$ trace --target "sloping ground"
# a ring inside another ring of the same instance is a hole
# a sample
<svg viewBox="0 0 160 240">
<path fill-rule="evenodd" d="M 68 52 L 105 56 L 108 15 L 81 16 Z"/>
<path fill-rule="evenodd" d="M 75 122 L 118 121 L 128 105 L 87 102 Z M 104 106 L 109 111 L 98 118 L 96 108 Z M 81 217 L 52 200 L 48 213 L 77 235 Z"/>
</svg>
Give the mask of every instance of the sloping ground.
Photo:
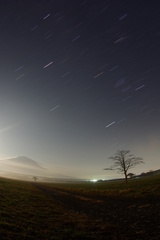
<svg viewBox="0 0 160 240">
<path fill-rule="evenodd" d="M 138 197 L 134 198 L 130 197 L 104 197 L 96 197 L 91 195 L 90 197 L 71 193 L 67 193 L 66 191 L 61 189 L 61 191 L 48 188 L 46 186 L 35 184 L 35 188 L 36 187 L 42 191 L 49 197 L 54 198 L 61 203 L 64 207 L 73 212 L 86 214 L 91 220 L 92 218 L 92 223 L 96 223 L 95 229 L 99 230 L 99 239 L 160 239 L 160 197 L 152 195 L 153 196 Z M 110 238 L 106 237 L 110 235 Z"/>
<path fill-rule="evenodd" d="M 53 184 L 47 184 L 16 181 L 4 179 L 0 179 L 0 239 L 3 240 L 32 240 L 36 239 L 47 240 L 72 240 L 87 239 L 100 240 L 107 239 L 111 240 L 134 239 L 147 239 L 156 240 L 160 239 L 160 203 L 159 184 L 153 192 L 146 191 L 145 194 L 139 194 L 141 187 L 136 191 L 126 194 L 128 190 L 121 190 L 116 194 L 109 194 L 105 190 L 103 194 L 99 194 L 101 190 L 92 191 L 90 184 L 85 186 L 90 189 L 87 191 L 81 187 L 81 191 L 76 183 L 75 187 L 61 184 L 58 187 Z M 97 185 L 91 185 L 95 189 Z M 151 189 L 147 186 L 146 190 Z M 107 185 L 102 186 L 107 188 Z"/>
</svg>

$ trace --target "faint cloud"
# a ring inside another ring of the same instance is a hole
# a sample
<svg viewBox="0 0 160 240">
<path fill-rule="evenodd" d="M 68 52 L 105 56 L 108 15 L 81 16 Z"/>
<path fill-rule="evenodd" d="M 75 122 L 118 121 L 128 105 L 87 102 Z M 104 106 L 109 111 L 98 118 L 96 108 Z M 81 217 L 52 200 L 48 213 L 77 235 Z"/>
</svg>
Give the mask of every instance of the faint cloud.
<svg viewBox="0 0 160 240">
<path fill-rule="evenodd" d="M 0 129 L 0 133 L 2 133 L 12 129 L 16 127 L 22 123 L 15 123 L 17 124 L 10 125 L 4 128 Z"/>
</svg>

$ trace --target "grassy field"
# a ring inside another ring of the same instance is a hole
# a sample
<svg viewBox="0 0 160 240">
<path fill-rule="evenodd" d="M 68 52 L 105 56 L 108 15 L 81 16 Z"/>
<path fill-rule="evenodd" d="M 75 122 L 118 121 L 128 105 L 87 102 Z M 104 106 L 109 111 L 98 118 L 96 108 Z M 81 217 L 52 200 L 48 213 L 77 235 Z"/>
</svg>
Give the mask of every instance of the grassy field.
<svg viewBox="0 0 160 240">
<path fill-rule="evenodd" d="M 87 199 L 103 199 L 112 198 L 118 201 L 119 198 L 126 199 L 136 199 L 155 198 L 160 198 L 160 175 L 148 177 L 141 179 L 130 180 L 127 185 L 123 182 L 116 181 L 112 182 L 100 182 L 94 183 L 90 182 L 82 183 L 65 183 L 61 184 L 47 183 L 36 183 L 0 178 L 0 240 L 13 239 L 20 240 L 24 239 L 28 240 L 33 239 L 50 239 L 54 240 L 73 239 L 119 239 L 116 234 L 110 232 L 114 232 L 114 225 L 108 222 L 100 225 L 96 217 L 94 218 L 86 213 L 88 212 L 77 211 L 65 206 L 72 206 L 72 202 L 67 202 L 68 205 L 64 205 L 62 200 L 57 201 L 56 193 L 52 194 L 55 190 L 65 193 L 69 193 L 70 200 L 72 199 L 72 195 L 85 197 L 84 198 L 87 203 Z M 107 238 L 103 237 L 103 233 L 109 232 L 111 237 Z M 120 239 L 130 239 L 121 237 Z"/>
<path fill-rule="evenodd" d="M 136 179 L 129 179 L 128 185 L 124 183 L 124 180 L 100 182 L 85 182 L 65 183 L 55 184 L 47 183 L 43 183 L 43 185 L 52 188 L 62 190 L 64 190 L 68 192 L 82 194 L 96 195 L 113 196 L 120 196 L 124 197 L 128 196 L 132 197 L 135 196 L 139 197 L 143 197 L 147 195 L 151 195 L 160 194 L 160 175 L 154 175 L 156 176 L 152 176 Z"/>
</svg>

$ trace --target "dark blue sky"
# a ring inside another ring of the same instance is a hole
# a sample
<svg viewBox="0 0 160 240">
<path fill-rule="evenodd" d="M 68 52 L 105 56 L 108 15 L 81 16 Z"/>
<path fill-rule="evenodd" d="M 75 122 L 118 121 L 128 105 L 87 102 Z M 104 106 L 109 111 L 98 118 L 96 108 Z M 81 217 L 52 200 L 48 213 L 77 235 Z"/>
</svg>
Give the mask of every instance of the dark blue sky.
<svg viewBox="0 0 160 240">
<path fill-rule="evenodd" d="M 117 0 L 84 0 L 16 1 L 2 1 L 0 5 L 1 12 L 0 17 L 0 62 L 0 129 L 1 159 L 22 155 L 27 156 L 43 164 L 48 169 L 48 174 L 52 174 L 51 168 L 65 175 L 83 178 L 111 178 L 114 174 L 101 170 L 111 164 L 108 158 L 119 149 L 130 149 L 132 153 L 144 159 L 146 165 L 138 166 L 133 172 L 137 173 L 159 168 L 160 116 L 160 85 L 159 80 L 160 28 L 159 5 L 158 1 L 133 0 L 129 1 Z"/>
</svg>

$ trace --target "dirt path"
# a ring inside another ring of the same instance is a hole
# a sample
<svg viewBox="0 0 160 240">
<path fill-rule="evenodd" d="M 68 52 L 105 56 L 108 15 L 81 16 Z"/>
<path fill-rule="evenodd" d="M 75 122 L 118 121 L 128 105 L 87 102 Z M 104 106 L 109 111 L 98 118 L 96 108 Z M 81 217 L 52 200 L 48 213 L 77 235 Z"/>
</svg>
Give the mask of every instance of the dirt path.
<svg viewBox="0 0 160 240">
<path fill-rule="evenodd" d="M 119 239 L 137 239 L 160 240 L 160 200 L 156 197 L 150 196 L 143 198 L 130 198 L 100 197 L 80 195 L 69 193 L 65 191 L 61 190 L 61 191 L 54 189 L 48 188 L 43 185 L 34 182 L 34 186 L 40 190 L 45 194 L 59 202 L 68 210 L 78 213 L 84 213 L 95 221 L 103 223 L 108 223 L 113 226 L 113 231 L 116 231 L 119 235 Z M 108 239 L 107 237 L 103 239 Z"/>
</svg>

